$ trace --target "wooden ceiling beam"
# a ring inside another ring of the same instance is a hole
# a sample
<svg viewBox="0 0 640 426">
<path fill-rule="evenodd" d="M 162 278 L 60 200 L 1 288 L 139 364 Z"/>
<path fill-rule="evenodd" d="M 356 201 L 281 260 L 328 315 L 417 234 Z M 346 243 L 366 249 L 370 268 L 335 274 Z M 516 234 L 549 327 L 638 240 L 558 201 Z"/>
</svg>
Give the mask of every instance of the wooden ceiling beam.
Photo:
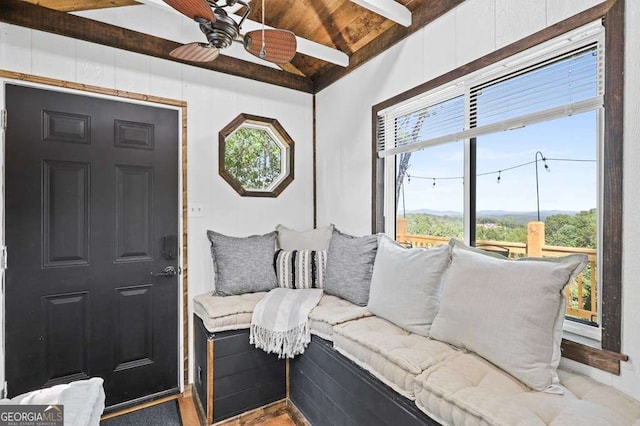
<svg viewBox="0 0 640 426">
<path fill-rule="evenodd" d="M 385 31 L 376 38 L 358 50 L 350 56 L 349 65 L 347 68 L 333 66 L 328 68 L 323 72 L 313 77 L 316 93 L 322 90 L 354 70 L 376 56 L 399 42 L 457 6 L 461 4 L 464 0 L 434 0 L 426 3 L 413 11 L 412 18 L 412 24 L 408 27 L 403 27 L 397 24 Z"/>
<path fill-rule="evenodd" d="M 25 1 L 55 10 L 67 12 L 71 12 L 107 8 L 136 5 L 140 3 L 133 0 L 25 0 Z"/>
<path fill-rule="evenodd" d="M 0 5 L 0 21 L 11 24 L 73 38 L 185 64 L 259 81 L 308 93 L 313 93 L 313 83 L 310 79 L 253 63 L 240 60 L 232 57 L 220 55 L 215 61 L 206 63 L 194 63 L 181 61 L 169 56 L 169 52 L 182 44 L 176 42 L 119 27 L 70 14 L 49 9 L 19 0 L 1 0 Z"/>
<path fill-rule="evenodd" d="M 412 13 L 408 8 L 394 0 L 350 0 L 353 2 L 363 7 L 397 23 L 405 27 L 410 27 L 412 20 Z"/>
</svg>

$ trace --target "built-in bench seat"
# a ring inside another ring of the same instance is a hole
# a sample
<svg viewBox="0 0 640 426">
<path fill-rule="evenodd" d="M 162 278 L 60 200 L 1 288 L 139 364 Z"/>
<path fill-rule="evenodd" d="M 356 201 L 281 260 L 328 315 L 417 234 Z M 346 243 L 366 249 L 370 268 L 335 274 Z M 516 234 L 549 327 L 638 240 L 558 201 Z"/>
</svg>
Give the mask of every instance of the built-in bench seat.
<svg viewBox="0 0 640 426">
<path fill-rule="evenodd" d="M 334 356 L 322 358 L 325 364 L 342 357 L 350 360 L 367 372 L 357 377 L 371 385 L 371 374 L 390 389 L 386 397 L 392 401 L 389 410 L 398 410 L 398 415 L 408 415 L 419 423 L 427 424 L 434 420 L 444 424 L 469 425 L 509 425 L 516 424 L 539 425 L 623 425 L 640 426 L 640 403 L 615 389 L 575 373 L 558 370 L 564 394 L 560 395 L 534 391 L 487 361 L 474 354 L 459 350 L 441 342 L 409 332 L 383 319 L 372 315 L 366 310 L 334 296 L 324 295 L 320 303 L 310 314 L 311 333 L 332 341 Z M 265 293 L 220 297 L 208 294 L 195 297 L 195 312 L 210 333 L 250 327 L 252 309 Z M 360 424 L 356 421 L 341 419 L 348 408 L 341 407 L 339 398 L 332 398 L 330 393 L 337 383 L 325 380 L 313 386 L 327 386 L 318 390 L 326 394 L 323 398 L 324 406 L 332 404 L 336 406 L 317 413 L 305 413 L 305 406 L 299 409 L 320 424 Z M 291 375 L 291 390 L 303 388 L 302 383 L 295 383 L 297 376 L 302 380 L 310 379 L 299 372 Z M 331 369 L 313 359 L 312 366 L 318 371 Z M 414 399 L 416 408 L 427 415 L 422 418 L 409 407 Z M 374 384 L 378 396 L 383 394 Z M 396 392 L 403 397 L 392 397 Z"/>
<path fill-rule="evenodd" d="M 255 305 L 266 295 L 266 291 L 257 293 L 247 293 L 240 295 L 222 297 L 214 296 L 210 293 L 199 295 L 194 298 L 194 311 L 197 316 L 202 319 L 205 327 L 210 333 L 232 330 L 246 329 L 250 327 L 252 315 Z"/>
<path fill-rule="evenodd" d="M 319 303 L 309 314 L 309 326 L 312 333 L 326 340 L 333 341 L 334 326 L 361 318 L 370 317 L 372 314 L 368 311 L 366 307 L 357 306 L 345 300 L 335 296 L 324 294 Z"/>
<path fill-rule="evenodd" d="M 334 348 L 344 356 L 371 373 L 384 383 L 402 395 L 411 400 L 415 400 L 415 377 L 430 367 L 455 354 L 455 350 L 448 345 L 407 331 L 381 318 L 374 316 L 334 326 Z"/>
<path fill-rule="evenodd" d="M 201 318 L 207 330 L 211 333 L 232 330 L 246 329 L 250 327 L 252 314 L 256 304 L 265 296 L 267 292 L 249 293 L 231 296 L 217 296 L 207 293 L 194 297 L 194 313 Z M 360 307 L 340 298 L 330 295 L 324 294 L 319 303 L 309 314 L 309 326 L 312 333 L 326 340 L 332 340 L 334 326 L 349 321 L 372 316 L 366 307 Z"/>
<path fill-rule="evenodd" d="M 640 425 L 640 403 L 615 389 L 573 372 L 557 370 L 564 393 L 560 395 L 531 390 L 509 375 L 475 354 L 456 350 L 456 354 L 429 368 L 415 379 L 416 404 L 423 411 L 444 424 L 487 425 L 586 425 L 594 426 Z"/>
</svg>

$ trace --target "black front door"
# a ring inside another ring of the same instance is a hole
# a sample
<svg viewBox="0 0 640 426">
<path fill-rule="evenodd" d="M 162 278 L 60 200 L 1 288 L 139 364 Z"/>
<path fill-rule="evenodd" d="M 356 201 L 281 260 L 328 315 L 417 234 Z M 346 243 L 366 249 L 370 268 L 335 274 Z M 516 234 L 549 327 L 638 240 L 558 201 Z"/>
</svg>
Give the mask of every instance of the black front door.
<svg viewBox="0 0 640 426">
<path fill-rule="evenodd" d="M 177 271 L 178 201 L 178 113 L 174 110 L 7 84 L 6 95 L 8 122 L 6 133 L 6 244 L 9 254 L 6 275 L 6 374 L 10 396 L 45 386 L 96 376 L 104 378 L 108 407 L 159 393 L 176 391 L 178 386 L 178 275 L 154 275 L 170 267 Z"/>
</svg>

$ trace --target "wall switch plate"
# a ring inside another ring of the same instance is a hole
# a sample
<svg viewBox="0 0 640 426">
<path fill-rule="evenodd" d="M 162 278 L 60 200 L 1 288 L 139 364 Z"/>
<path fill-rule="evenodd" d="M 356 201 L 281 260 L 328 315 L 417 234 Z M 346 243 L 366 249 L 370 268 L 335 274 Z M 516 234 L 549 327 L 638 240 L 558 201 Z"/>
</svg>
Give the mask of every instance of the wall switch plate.
<svg viewBox="0 0 640 426">
<path fill-rule="evenodd" d="M 204 208 L 202 203 L 188 203 L 188 217 L 203 217 L 204 215 Z"/>
</svg>

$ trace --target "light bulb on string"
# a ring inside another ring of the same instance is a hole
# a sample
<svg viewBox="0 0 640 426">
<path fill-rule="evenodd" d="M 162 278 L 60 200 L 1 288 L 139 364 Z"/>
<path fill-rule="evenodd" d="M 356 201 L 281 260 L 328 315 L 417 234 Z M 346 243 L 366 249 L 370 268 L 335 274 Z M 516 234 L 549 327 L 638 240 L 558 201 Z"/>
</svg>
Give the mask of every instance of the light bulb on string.
<svg viewBox="0 0 640 426">
<path fill-rule="evenodd" d="M 436 180 L 434 177 L 433 180 L 432 188 L 435 188 L 436 186 Z"/>
<path fill-rule="evenodd" d="M 501 171 L 498 171 L 497 184 L 500 184 L 501 180 Z"/>
</svg>

